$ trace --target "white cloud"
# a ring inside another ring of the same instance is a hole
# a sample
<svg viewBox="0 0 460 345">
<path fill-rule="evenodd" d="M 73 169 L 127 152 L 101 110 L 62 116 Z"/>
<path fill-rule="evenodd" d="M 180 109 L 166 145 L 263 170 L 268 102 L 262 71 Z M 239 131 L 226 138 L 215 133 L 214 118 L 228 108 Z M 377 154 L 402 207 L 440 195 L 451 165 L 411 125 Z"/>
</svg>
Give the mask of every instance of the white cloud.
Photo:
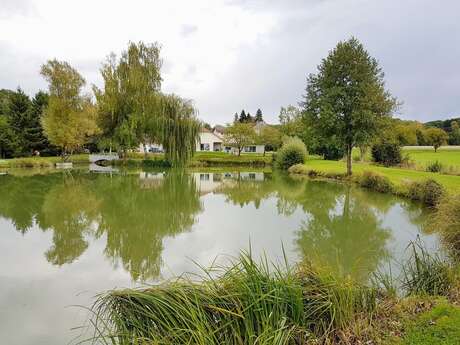
<svg viewBox="0 0 460 345">
<path fill-rule="evenodd" d="M 29 94 L 47 86 L 38 73 L 40 64 L 51 58 L 65 59 L 79 69 L 89 83 L 101 84 L 98 68 L 109 52 L 121 53 L 129 41 L 159 42 L 162 46 L 164 90 L 194 99 L 203 119 L 212 123 L 223 123 L 231 120 L 233 113 L 244 108 L 252 113 L 260 106 L 270 121 L 275 121 L 280 106 L 298 102 L 303 91 L 306 75 L 315 71 L 316 66 L 338 40 L 356 35 L 380 61 L 387 74 L 388 85 L 395 95 L 406 103 L 401 114 L 407 118 L 428 119 L 458 114 L 459 76 L 453 72 L 460 57 L 460 50 L 456 33 L 460 28 L 456 15 L 460 7 L 455 0 L 443 1 L 442 6 L 437 2 L 427 0 L 389 1 L 351 0 L 346 2 L 335 0 L 288 1 L 284 2 L 267 0 L 197 1 L 122 1 L 116 0 L 82 1 L 24 0 L 20 1 L 0 0 L 0 88 L 15 88 L 20 84 Z"/>
</svg>

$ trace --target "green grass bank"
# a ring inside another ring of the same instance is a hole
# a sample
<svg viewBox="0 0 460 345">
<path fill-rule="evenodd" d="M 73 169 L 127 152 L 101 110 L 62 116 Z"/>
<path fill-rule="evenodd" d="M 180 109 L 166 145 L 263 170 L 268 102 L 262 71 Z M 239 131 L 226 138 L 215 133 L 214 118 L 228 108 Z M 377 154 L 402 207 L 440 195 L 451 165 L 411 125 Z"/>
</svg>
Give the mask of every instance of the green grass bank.
<svg viewBox="0 0 460 345">
<path fill-rule="evenodd" d="M 390 167 L 385 167 L 369 163 L 359 163 L 355 162 L 353 165 L 353 173 L 355 177 L 363 174 L 363 172 L 368 171 L 374 172 L 382 175 L 386 177 L 397 187 L 404 188 L 407 182 L 414 181 L 421 181 L 427 179 L 432 179 L 438 182 L 451 194 L 460 194 L 460 176 L 447 175 L 422 171 Z M 331 178 L 344 178 L 346 173 L 346 163 L 342 161 L 334 161 L 313 159 L 307 161 L 304 165 L 304 169 L 298 169 L 292 172 L 305 175 L 312 174 L 311 171 L 316 172 L 321 176 Z"/>
</svg>

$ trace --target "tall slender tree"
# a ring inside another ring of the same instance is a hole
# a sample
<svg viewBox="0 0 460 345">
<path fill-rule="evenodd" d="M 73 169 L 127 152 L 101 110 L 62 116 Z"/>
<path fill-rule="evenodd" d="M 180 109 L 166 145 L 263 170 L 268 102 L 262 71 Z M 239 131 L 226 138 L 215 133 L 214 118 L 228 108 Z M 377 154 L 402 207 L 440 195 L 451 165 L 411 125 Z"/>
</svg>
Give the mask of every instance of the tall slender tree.
<svg viewBox="0 0 460 345">
<path fill-rule="evenodd" d="M 119 59 L 112 53 L 103 65 L 101 71 L 104 82 L 104 89 L 93 88 L 97 99 L 100 118 L 100 125 L 103 130 L 104 136 L 110 147 L 117 148 L 123 157 L 128 149 L 136 147 L 141 143 L 153 142 L 164 145 L 167 157 L 173 165 L 182 165 L 193 154 L 200 125 L 196 117 L 196 111 L 190 102 L 186 101 L 175 95 L 166 95 L 161 93 L 161 71 L 162 61 L 160 57 L 160 46 L 156 43 L 150 44 L 130 42 L 127 50 L 123 51 Z"/>
<path fill-rule="evenodd" d="M 255 117 L 255 122 L 263 122 L 263 115 L 261 109 L 259 109 L 261 108 L 257 109 Z"/>
<path fill-rule="evenodd" d="M 62 149 L 62 158 L 65 160 L 77 149 L 81 147 L 87 142 L 89 137 L 98 133 L 98 128 L 96 122 L 97 113 L 94 106 L 91 101 L 90 97 L 82 94 L 82 89 L 85 84 L 83 77 L 72 67 L 66 62 L 62 62 L 54 59 L 49 61 L 41 67 L 41 75 L 49 82 L 49 100 L 44 112 L 42 119 L 42 123 L 44 131 L 49 141 Z"/>
<path fill-rule="evenodd" d="M 378 131 L 384 117 L 390 116 L 397 106 L 397 102 L 385 88 L 384 74 L 376 59 L 371 56 L 357 39 L 353 38 L 347 41 L 339 43 L 322 62 L 318 67 L 318 73 L 308 75 L 306 91 L 302 104 L 303 112 L 307 124 L 313 128 L 325 138 L 334 136 L 345 149 L 347 157 L 347 174 L 352 175 L 352 162 L 351 155 L 353 147 L 367 143 Z"/>
</svg>

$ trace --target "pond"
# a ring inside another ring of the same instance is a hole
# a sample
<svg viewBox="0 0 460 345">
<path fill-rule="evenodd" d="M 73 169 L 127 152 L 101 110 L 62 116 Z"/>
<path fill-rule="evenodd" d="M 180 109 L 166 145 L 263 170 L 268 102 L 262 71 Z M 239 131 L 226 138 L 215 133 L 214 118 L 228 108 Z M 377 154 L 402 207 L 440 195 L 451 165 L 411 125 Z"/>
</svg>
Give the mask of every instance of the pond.
<svg viewBox="0 0 460 345">
<path fill-rule="evenodd" d="M 406 253 L 406 246 L 419 236 L 429 248 L 437 248 L 437 237 L 422 231 L 424 220 L 429 214 L 418 205 L 396 197 L 371 192 L 348 185 L 323 181 L 295 180 L 276 172 L 219 170 L 178 172 L 149 170 L 100 171 L 96 173 L 86 168 L 63 172 L 56 171 L 28 176 L 0 175 L 0 333 L 4 344 L 64 344 L 80 340 L 81 331 L 71 329 L 85 324 L 89 313 L 81 306 L 90 306 L 96 294 L 109 289 L 138 286 L 187 272 L 198 272 L 197 263 L 208 266 L 216 259 L 223 260 L 250 247 L 254 256 L 266 254 L 269 260 L 283 262 L 283 248 L 289 261 L 295 263 L 305 258 L 330 267 L 340 274 L 351 275 L 360 280 L 367 280 L 371 273 L 401 259 Z"/>
</svg>

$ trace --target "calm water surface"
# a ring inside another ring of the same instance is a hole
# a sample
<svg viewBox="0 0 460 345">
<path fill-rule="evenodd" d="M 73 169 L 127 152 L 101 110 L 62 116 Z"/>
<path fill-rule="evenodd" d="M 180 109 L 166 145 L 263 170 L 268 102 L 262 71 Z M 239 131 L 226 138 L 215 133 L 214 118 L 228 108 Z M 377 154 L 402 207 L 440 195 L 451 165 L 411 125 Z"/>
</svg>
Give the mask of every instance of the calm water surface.
<svg viewBox="0 0 460 345">
<path fill-rule="evenodd" d="M 378 194 L 335 183 L 297 180 L 275 173 L 251 172 L 191 172 L 184 174 L 167 171 L 127 171 L 115 173 L 94 173 L 85 170 L 28 176 L 0 176 L 0 342 L 11 345 L 28 344 L 60 345 L 72 342 L 81 332 L 72 328 L 86 323 L 87 311 L 72 305 L 91 306 L 95 294 L 113 288 L 138 286 L 183 273 L 197 271 L 194 261 L 206 266 L 221 254 L 235 255 L 250 245 L 255 256 L 265 253 L 272 260 L 282 260 L 282 244 L 290 261 L 296 262 L 305 258 L 328 265 L 341 274 L 349 274 L 365 281 L 371 272 L 387 267 L 389 260 L 401 260 L 409 242 L 419 236 L 431 248 L 437 247 L 437 238 L 420 231 L 427 214 L 418 205 L 391 196 Z"/>
</svg>

